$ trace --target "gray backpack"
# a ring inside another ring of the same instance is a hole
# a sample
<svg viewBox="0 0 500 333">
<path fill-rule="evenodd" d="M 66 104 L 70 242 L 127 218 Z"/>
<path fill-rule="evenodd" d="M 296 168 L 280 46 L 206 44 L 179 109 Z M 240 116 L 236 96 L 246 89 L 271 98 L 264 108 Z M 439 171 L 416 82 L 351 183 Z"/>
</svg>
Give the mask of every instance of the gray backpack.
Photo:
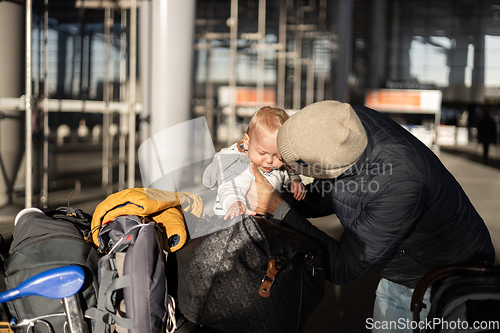
<svg viewBox="0 0 500 333">
<path fill-rule="evenodd" d="M 143 224 L 137 216 L 122 216 L 107 224 L 99 231 L 99 251 L 106 253 L 98 262 L 99 292 L 97 306 L 86 311 L 86 316 L 95 319 L 94 333 L 124 332 L 133 333 L 156 333 L 165 332 L 168 302 L 167 285 L 165 270 L 165 257 L 160 240 L 160 230 L 154 222 Z"/>
</svg>

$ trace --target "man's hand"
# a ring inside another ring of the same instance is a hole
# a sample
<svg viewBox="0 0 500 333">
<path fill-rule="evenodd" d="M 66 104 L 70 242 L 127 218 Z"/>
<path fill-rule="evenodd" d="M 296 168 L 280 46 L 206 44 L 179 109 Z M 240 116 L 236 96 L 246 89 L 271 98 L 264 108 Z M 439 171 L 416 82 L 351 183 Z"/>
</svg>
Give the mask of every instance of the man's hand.
<svg viewBox="0 0 500 333">
<path fill-rule="evenodd" d="M 272 215 L 277 208 L 281 203 L 283 201 L 272 186 L 268 181 L 259 171 L 257 167 L 254 163 L 251 163 L 250 169 L 253 173 L 256 179 L 247 194 L 247 200 L 250 206 L 254 213 L 262 215 Z"/>
<path fill-rule="evenodd" d="M 298 201 L 302 200 L 305 198 L 306 194 L 306 190 L 304 184 L 298 180 L 294 181 L 291 181 L 289 185 L 290 187 L 290 189 L 293 194 L 294 198 Z"/>
<path fill-rule="evenodd" d="M 247 214 L 248 215 L 256 215 L 256 213 L 252 211 L 250 211 L 244 203 L 240 201 L 236 201 L 232 204 L 231 204 L 227 211 L 225 217 L 224 215 L 224 220 L 226 220 L 229 218 L 231 219 L 239 215 Z"/>
</svg>

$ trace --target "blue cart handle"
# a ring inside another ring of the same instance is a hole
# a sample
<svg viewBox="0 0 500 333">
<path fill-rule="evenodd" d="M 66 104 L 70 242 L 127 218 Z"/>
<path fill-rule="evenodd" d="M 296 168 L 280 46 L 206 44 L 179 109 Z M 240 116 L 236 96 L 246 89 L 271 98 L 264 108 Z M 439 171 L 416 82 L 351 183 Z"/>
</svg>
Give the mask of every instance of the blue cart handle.
<svg viewBox="0 0 500 333">
<path fill-rule="evenodd" d="M 69 266 L 65 266 L 52 269 L 46 271 L 38 274 L 24 281 L 15 288 L 0 293 L 0 303 L 11 301 L 21 297 L 36 295 L 49 298 L 58 299 L 69 297 L 77 293 L 83 285 L 85 276 L 81 267 L 73 265 Z"/>
</svg>

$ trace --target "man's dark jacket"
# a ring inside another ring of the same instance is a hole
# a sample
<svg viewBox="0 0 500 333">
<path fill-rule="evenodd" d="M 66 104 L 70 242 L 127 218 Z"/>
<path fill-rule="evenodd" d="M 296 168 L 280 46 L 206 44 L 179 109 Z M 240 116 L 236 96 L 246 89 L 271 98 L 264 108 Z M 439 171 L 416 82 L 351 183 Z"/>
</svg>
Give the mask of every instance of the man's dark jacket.
<svg viewBox="0 0 500 333">
<path fill-rule="evenodd" d="M 353 106 L 366 131 L 368 139 L 367 148 L 355 165 L 341 176 L 332 180 L 315 180 L 309 187 L 305 201 L 293 203 L 292 208 L 280 222 L 302 231 L 323 242 L 328 249 L 331 281 L 336 284 L 347 284 L 353 282 L 370 269 L 389 280 L 413 288 L 421 277 L 431 269 L 451 263 L 482 262 L 494 263 L 494 250 L 488 229 L 459 184 L 444 166 L 436 155 L 408 131 L 389 118 L 367 107 Z M 304 217 L 316 217 L 334 214 L 338 217 L 344 229 L 344 233 L 338 241 L 328 236 L 310 224 Z"/>
</svg>

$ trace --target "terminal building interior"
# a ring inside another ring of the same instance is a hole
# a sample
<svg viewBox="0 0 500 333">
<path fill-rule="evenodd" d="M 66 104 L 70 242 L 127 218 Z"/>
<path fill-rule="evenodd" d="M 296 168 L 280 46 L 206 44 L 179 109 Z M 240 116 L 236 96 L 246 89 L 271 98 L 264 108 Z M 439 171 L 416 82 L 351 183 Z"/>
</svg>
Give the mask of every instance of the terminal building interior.
<svg viewBox="0 0 500 333">
<path fill-rule="evenodd" d="M 153 134 L 189 119 L 205 117 L 214 147 L 219 148 L 238 140 L 245 130 L 249 117 L 262 105 L 275 105 L 293 113 L 313 102 L 330 99 L 372 107 L 391 116 L 437 152 L 446 145 L 467 144 L 475 139 L 475 125 L 481 112 L 488 109 L 499 124 L 500 83 L 500 0 L 227 0 L 152 1 L 130 0 L 103 1 L 91 0 L 14 0 L 0 2 L 0 112 L 2 176 L 0 180 L 0 206 L 21 199 L 28 205 L 47 207 L 52 194 L 74 190 L 76 195 L 92 188 L 101 196 L 129 187 L 142 186 L 137 153 L 138 146 Z M 397 101 L 410 101 L 409 92 L 433 105 L 428 109 L 421 105 L 405 110 Z"/>
<path fill-rule="evenodd" d="M 447 167 L 460 180 L 494 236 L 500 234 L 498 223 L 498 192 L 500 161 L 500 140 L 489 150 L 495 158 L 488 167 L 480 163 L 470 164 L 446 153 L 463 146 L 479 156 L 481 150 L 477 136 L 477 125 L 481 115 L 490 112 L 500 133 L 500 0 L 4 0 L 0 1 L 0 234 L 6 239 L 12 235 L 14 216 L 25 207 L 54 208 L 71 205 L 92 214 L 97 204 L 114 192 L 136 187 L 165 187 L 201 193 L 201 173 L 216 151 L 241 139 L 252 114 L 262 106 L 278 106 L 291 114 L 316 101 L 333 100 L 366 106 L 388 115 L 416 136 L 438 155 L 445 155 Z M 369 272 L 352 286 L 327 285 L 323 303 L 312 316 L 305 332 L 365 332 L 365 319 L 371 317 L 378 276 Z M 344 230 L 329 222 L 327 232 L 335 237 Z"/>
</svg>

